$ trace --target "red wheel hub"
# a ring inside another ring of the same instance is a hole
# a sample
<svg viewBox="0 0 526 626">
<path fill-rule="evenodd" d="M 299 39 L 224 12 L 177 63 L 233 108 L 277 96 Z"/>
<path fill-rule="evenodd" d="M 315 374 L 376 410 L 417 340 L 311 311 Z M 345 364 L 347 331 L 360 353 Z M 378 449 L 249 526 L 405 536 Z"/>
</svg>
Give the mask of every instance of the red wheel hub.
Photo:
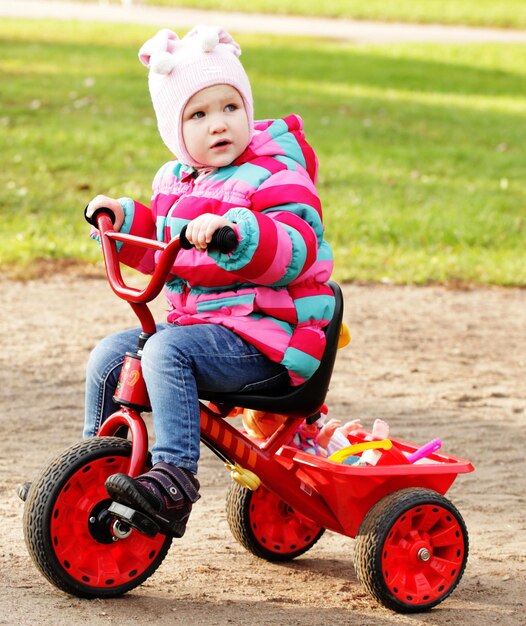
<svg viewBox="0 0 526 626">
<path fill-rule="evenodd" d="M 84 466 L 74 474 L 63 488 L 56 500 L 52 515 L 50 530 L 53 547 L 57 558 L 62 566 L 72 578 L 86 585 L 101 588 L 115 587 L 128 582 L 140 575 L 150 566 L 164 542 L 165 536 L 161 534 L 151 538 L 133 530 L 125 539 L 113 538 L 111 519 L 105 513 L 105 503 L 109 499 L 103 484 L 107 477 L 113 473 L 126 472 L 130 459 L 122 456 L 115 456 L 98 459 Z"/>
<path fill-rule="evenodd" d="M 382 555 L 382 568 L 383 578 L 390 592 L 400 600 L 407 604 L 417 605 L 431 603 L 446 594 L 461 572 L 465 549 L 464 537 L 459 523 L 453 514 L 445 508 L 434 504 L 427 504 L 412 508 L 398 518 L 392 527 L 384 543 Z"/>
<path fill-rule="evenodd" d="M 297 513 L 282 500 L 263 487 L 261 487 L 253 494 L 250 504 L 249 517 L 251 530 L 258 542 L 270 551 L 282 554 L 293 553 L 306 547 L 320 534 L 321 528 L 313 522 Z"/>
</svg>

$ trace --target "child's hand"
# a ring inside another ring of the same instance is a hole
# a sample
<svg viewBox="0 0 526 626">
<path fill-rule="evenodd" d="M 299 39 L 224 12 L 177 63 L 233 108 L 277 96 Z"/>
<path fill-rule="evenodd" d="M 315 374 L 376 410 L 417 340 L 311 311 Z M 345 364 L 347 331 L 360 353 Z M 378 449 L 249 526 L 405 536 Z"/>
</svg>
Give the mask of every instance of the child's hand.
<svg viewBox="0 0 526 626">
<path fill-rule="evenodd" d="M 186 238 L 197 250 L 202 251 L 206 250 L 211 240 L 214 233 L 222 227 L 227 226 L 234 228 L 234 224 L 221 216 L 209 213 L 204 213 L 188 223 L 186 231 Z"/>
<path fill-rule="evenodd" d="M 125 216 L 121 204 L 116 200 L 103 195 L 98 195 L 90 201 L 86 209 L 86 217 L 91 217 L 98 208 L 108 208 L 112 210 L 115 215 L 114 231 L 119 231 L 124 222 Z"/>
</svg>

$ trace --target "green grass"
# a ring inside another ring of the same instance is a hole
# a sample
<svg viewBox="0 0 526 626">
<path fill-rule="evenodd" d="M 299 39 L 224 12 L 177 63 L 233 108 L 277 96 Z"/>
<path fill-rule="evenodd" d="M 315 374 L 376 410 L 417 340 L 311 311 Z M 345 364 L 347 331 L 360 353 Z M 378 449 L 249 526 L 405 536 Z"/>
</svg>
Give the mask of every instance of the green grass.
<svg viewBox="0 0 526 626">
<path fill-rule="evenodd" d="M 475 25 L 522 28 L 526 28 L 526 3 L 522 0 L 348 0 L 308 0 L 304 1 L 296 0 L 145 0 L 146 4 L 232 11 L 290 14 L 372 20 Z"/>
<path fill-rule="evenodd" d="M 455 281 L 505 285 L 526 285 L 526 176 L 526 47 L 507 45 L 440 46 L 436 45 L 359 46 L 292 38 L 239 36 L 244 51 L 243 60 L 252 79 L 258 118 L 275 117 L 298 111 L 304 118 L 308 136 L 320 159 L 319 188 L 324 207 L 327 235 L 336 253 L 337 279 L 425 283 Z M 146 85 L 146 71 L 136 59 L 137 48 L 154 30 L 137 27 L 4 20 L 0 25 L 0 71 L 3 75 L 0 114 L 0 234 L 0 266 L 14 272 L 30 271 L 38 259 L 69 259 L 92 263 L 99 259 L 98 247 L 87 239 L 82 207 L 97 193 L 129 195 L 148 203 L 152 178 L 158 166 L 170 157 L 158 135 Z"/>
</svg>

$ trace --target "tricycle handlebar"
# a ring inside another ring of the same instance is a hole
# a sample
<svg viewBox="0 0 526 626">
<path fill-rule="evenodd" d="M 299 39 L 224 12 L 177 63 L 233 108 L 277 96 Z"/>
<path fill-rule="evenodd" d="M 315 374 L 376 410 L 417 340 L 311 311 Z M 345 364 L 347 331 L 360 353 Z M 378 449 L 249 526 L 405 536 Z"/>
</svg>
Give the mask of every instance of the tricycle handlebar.
<svg viewBox="0 0 526 626">
<path fill-rule="evenodd" d="M 238 241 L 235 231 L 230 226 L 224 226 L 214 232 L 212 239 L 209 245 L 209 249 L 216 249 L 223 253 L 227 254 L 233 251 L 237 247 Z M 184 249 L 191 249 L 193 246 L 188 240 L 186 236 L 187 224 L 181 230 L 179 235 L 180 243 L 180 247 Z"/>
<path fill-rule="evenodd" d="M 99 231 L 107 277 L 113 291 L 121 298 L 132 304 L 144 304 L 156 298 L 162 289 L 171 271 L 177 255 L 181 247 L 188 249 L 193 246 L 186 238 L 186 225 L 181 231 L 180 235 L 175 237 L 168 243 L 118 232 L 113 230 L 113 225 L 115 217 L 110 208 L 103 207 L 96 210 L 91 218 L 86 218 L 88 222 L 93 224 L 94 219 Z M 142 290 L 126 285 L 123 280 L 120 268 L 117 249 L 117 242 L 127 243 L 134 246 L 146 248 L 160 252 L 156 261 L 155 269 L 147 286 Z M 216 249 L 223 253 L 229 253 L 238 245 L 237 236 L 232 228 L 225 226 L 215 232 L 209 245 L 209 249 Z"/>
<path fill-rule="evenodd" d="M 170 272 L 180 247 L 179 237 L 175 237 L 168 243 L 161 242 L 114 231 L 110 215 L 106 212 L 101 212 L 97 217 L 97 226 L 99 231 L 107 277 L 112 290 L 121 298 L 132 304 L 144 304 L 155 299 L 162 289 Z M 147 286 L 142 290 L 125 284 L 122 277 L 117 249 L 117 241 L 162 252 Z"/>
</svg>

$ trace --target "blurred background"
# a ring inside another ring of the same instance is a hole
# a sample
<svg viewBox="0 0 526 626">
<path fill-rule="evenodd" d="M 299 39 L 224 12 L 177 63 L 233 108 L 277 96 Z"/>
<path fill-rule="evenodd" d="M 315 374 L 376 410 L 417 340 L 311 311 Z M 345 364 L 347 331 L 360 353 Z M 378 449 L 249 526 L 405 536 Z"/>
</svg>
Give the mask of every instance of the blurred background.
<svg viewBox="0 0 526 626">
<path fill-rule="evenodd" d="M 388 283 L 526 285 L 526 179 L 526 45 L 512 36 L 526 29 L 526 4 L 520 0 L 400 0 L 396 3 L 378 0 L 278 0 L 131 0 L 93 3 L 99 12 L 95 20 L 35 18 L 30 9 L 21 17 L 23 7 L 50 4 L 37 1 L 16 3 L 21 15 L 0 18 L 0 267 L 4 274 L 22 278 L 71 265 L 99 265 L 101 252 L 88 238 L 82 209 L 95 194 L 127 195 L 148 204 L 153 176 L 160 165 L 171 158 L 158 134 L 147 87 L 147 73 L 136 57 L 139 46 L 160 27 L 170 27 L 182 36 L 193 24 L 182 21 L 185 7 L 212 10 L 215 24 L 218 11 L 254 11 L 279 17 L 279 34 L 250 32 L 250 18 L 239 30 L 230 29 L 227 16 L 220 15 L 243 49 L 242 59 L 253 85 L 256 118 L 275 118 L 295 112 L 304 118 L 307 137 L 317 152 L 320 164 L 319 182 L 328 239 L 335 251 L 337 280 Z M 397 36 L 404 24 L 438 24 L 502 29 L 496 42 L 482 30 L 478 40 L 423 35 L 411 42 Z M 358 35 L 328 37 L 320 19 L 337 29 L 360 20 L 391 24 L 390 36 L 368 41 Z M 286 22 L 284 15 L 310 18 L 311 30 L 299 35 L 294 22 Z M 122 21 L 105 22 L 100 12 L 119 8 Z M 154 18 L 137 25 L 134 11 L 157 11 Z"/>
</svg>

